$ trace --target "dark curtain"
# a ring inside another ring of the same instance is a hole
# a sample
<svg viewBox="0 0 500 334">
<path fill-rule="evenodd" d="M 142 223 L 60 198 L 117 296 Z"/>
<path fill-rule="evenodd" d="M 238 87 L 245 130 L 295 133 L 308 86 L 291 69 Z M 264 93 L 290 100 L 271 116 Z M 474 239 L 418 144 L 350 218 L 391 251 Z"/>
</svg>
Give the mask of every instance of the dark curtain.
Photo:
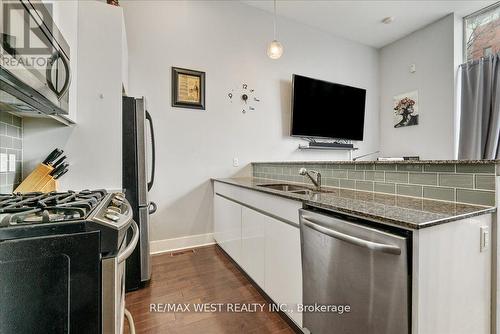
<svg viewBox="0 0 500 334">
<path fill-rule="evenodd" d="M 479 60 L 472 61 L 465 64 L 461 65 L 461 76 L 462 78 L 461 91 L 460 132 L 458 158 L 475 160 L 484 159 L 500 159 L 500 54 L 496 54 Z"/>
</svg>

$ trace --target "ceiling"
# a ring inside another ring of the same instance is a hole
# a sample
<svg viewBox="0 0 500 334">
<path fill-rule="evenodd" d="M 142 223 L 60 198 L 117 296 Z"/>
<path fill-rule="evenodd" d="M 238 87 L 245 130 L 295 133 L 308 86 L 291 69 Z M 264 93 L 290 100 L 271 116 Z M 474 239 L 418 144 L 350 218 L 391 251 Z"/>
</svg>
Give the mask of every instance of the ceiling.
<svg viewBox="0 0 500 334">
<path fill-rule="evenodd" d="M 285 17 L 332 34 L 378 48 L 391 43 L 453 12 L 460 16 L 466 16 L 497 1 L 470 0 L 466 1 L 406 1 L 402 0 L 370 1 L 361 1 L 289 0 L 277 0 L 277 15 Z M 271 12 L 273 11 L 273 0 L 243 0 L 247 4 Z M 381 22 L 384 18 L 392 15 L 395 20 L 390 24 L 385 24 Z"/>
</svg>

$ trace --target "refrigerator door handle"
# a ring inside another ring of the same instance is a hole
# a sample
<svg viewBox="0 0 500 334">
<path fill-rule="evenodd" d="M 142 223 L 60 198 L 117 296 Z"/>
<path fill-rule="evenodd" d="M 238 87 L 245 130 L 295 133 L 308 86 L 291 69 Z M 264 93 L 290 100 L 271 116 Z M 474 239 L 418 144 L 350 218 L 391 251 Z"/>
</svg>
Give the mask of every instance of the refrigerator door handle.
<svg viewBox="0 0 500 334">
<path fill-rule="evenodd" d="M 154 214 L 157 210 L 157 204 L 154 202 L 150 202 L 148 207 L 148 209 L 149 207 L 148 212 L 150 215 Z"/>
<path fill-rule="evenodd" d="M 147 183 L 148 191 L 150 191 L 152 187 L 154 182 L 155 172 L 155 140 L 153 124 L 152 118 L 149 112 L 146 109 L 146 118 L 148 121 L 150 128 L 151 137 L 152 157 L 152 161 L 151 172 L 150 181 Z"/>
</svg>

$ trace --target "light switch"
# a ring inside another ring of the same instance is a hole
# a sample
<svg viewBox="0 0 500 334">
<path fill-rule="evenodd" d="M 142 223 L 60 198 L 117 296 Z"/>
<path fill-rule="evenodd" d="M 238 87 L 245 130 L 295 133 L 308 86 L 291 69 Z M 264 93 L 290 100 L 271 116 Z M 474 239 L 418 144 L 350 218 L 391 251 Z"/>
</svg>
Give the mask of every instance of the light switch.
<svg viewBox="0 0 500 334">
<path fill-rule="evenodd" d="M 234 157 L 233 160 L 233 167 L 238 167 L 239 165 L 239 159 L 236 157 Z"/>
<path fill-rule="evenodd" d="M 5 153 L 0 153 L 0 172 L 7 172 L 8 170 L 8 155 Z"/>
<path fill-rule="evenodd" d="M 15 172 L 16 170 L 16 155 L 14 154 L 9 154 L 9 172 Z"/>
<path fill-rule="evenodd" d="M 483 252 L 487 250 L 489 246 L 489 230 L 488 226 L 484 226 L 480 227 L 480 251 Z"/>
</svg>

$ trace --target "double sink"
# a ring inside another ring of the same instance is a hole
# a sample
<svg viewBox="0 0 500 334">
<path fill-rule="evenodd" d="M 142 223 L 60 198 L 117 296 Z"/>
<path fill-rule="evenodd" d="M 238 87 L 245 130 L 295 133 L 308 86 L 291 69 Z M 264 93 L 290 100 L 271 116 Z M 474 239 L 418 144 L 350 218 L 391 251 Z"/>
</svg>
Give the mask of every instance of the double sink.
<svg viewBox="0 0 500 334">
<path fill-rule="evenodd" d="M 318 193 L 324 193 L 329 191 L 327 191 L 322 189 L 318 190 L 314 190 L 305 186 L 296 185 L 281 183 L 277 184 L 262 184 L 256 185 L 259 187 L 280 191 L 296 194 L 303 195 L 314 195 Z"/>
</svg>

